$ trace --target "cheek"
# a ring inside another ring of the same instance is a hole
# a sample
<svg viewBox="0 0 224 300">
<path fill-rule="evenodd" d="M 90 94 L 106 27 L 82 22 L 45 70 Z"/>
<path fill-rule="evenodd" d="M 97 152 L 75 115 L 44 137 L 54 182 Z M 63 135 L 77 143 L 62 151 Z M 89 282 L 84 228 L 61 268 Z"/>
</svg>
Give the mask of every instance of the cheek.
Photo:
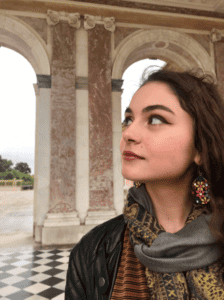
<svg viewBox="0 0 224 300">
<path fill-rule="evenodd" d="M 173 157 L 179 160 L 180 159 L 191 157 L 193 149 L 194 149 L 194 143 L 192 135 L 194 133 L 184 130 L 178 130 L 178 132 L 174 131 L 164 134 L 164 136 L 159 138 L 155 140 L 155 143 L 152 143 L 148 144 L 149 149 L 151 149 L 154 153 L 156 155 L 160 156 L 161 160 L 163 157 L 164 159 L 169 157 L 169 158 Z"/>
</svg>

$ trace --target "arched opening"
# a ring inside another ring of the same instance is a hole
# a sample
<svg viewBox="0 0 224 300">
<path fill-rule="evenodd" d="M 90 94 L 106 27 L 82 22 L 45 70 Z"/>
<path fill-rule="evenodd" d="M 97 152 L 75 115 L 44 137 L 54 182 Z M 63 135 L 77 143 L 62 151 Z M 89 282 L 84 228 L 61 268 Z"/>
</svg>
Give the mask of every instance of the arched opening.
<svg viewBox="0 0 224 300">
<path fill-rule="evenodd" d="M 10 168 L 11 172 L 8 169 L 8 174 L 13 175 L 17 179 L 14 187 L 8 186 L 3 182 L 0 188 L 0 203 L 3 210 L 1 233 L 3 235 L 1 239 L 1 244 L 7 244 L 12 241 L 24 239 L 33 240 L 33 221 L 34 199 L 34 189 L 32 189 L 34 175 L 35 145 L 36 98 L 33 84 L 36 84 L 37 80 L 35 72 L 31 64 L 20 54 L 8 48 L 0 47 L 0 79 L 1 83 L 0 96 L 1 101 L 0 126 L 3 130 L 1 132 L 1 141 L 0 154 L 3 159 L 11 160 L 13 164 Z M 21 184 L 25 184 L 28 189 L 29 182 L 29 190 L 23 190 Z M 24 165 L 17 166 L 18 163 L 23 163 Z M 6 174 L 6 172 L 2 172 L 0 175 Z"/>
<path fill-rule="evenodd" d="M 149 66 L 151 71 L 154 69 L 163 68 L 167 66 L 167 64 L 165 61 L 158 59 L 144 59 L 134 63 L 127 68 L 123 74 L 122 79 L 123 79 L 123 83 L 122 87 L 123 91 L 122 93 L 121 100 L 122 110 L 121 121 L 123 121 L 124 116 L 124 112 L 126 108 L 129 104 L 133 95 L 139 87 L 140 83 L 141 77 L 144 71 L 146 70 Z"/>
<path fill-rule="evenodd" d="M 33 219 L 33 237 L 28 241 L 22 239 L 20 243 L 14 239 L 14 245 L 34 244 L 34 237 L 36 242 L 41 241 L 41 227 L 46 214 L 49 200 L 49 183 L 50 140 L 50 95 L 51 91 L 50 87 L 46 88 L 38 88 L 38 84 L 34 84 L 35 91 L 37 99 L 36 104 L 36 117 L 34 118 L 36 121 L 35 162 L 35 180 Z M 50 53 L 45 42 L 35 30 L 25 22 L 18 18 L 11 16 L 0 14 L 0 46 L 8 48 L 17 52 L 30 63 L 36 75 L 40 75 L 40 77 L 50 77 Z M 43 200 L 44 204 L 38 206 L 38 202 L 42 201 Z M 13 244 L 9 241 L 8 246 L 13 248 Z M 17 123 L 16 130 L 21 129 Z M 27 131 L 24 128 L 24 133 Z M 44 123 L 45 119 L 48 121 Z M 14 88 L 12 85 L 10 88 Z"/>
<path fill-rule="evenodd" d="M 188 35 L 172 29 L 152 29 L 150 30 L 138 30 L 126 37 L 117 47 L 113 59 L 113 66 L 112 75 L 113 79 L 120 79 L 127 68 L 135 62 L 147 58 L 154 59 L 158 59 L 166 61 L 169 68 L 171 67 L 179 70 L 183 70 L 195 68 L 202 68 L 205 72 L 215 76 L 215 70 L 213 61 L 209 54 L 201 44 Z"/>
</svg>

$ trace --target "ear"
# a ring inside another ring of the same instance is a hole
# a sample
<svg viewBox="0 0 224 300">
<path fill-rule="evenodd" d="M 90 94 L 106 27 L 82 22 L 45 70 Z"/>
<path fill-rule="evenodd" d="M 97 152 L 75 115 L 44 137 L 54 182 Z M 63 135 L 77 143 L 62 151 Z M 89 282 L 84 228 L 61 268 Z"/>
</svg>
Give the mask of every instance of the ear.
<svg viewBox="0 0 224 300">
<path fill-rule="evenodd" d="M 194 160 L 195 163 L 200 166 L 202 163 L 202 159 L 200 154 L 198 153 L 200 152 L 196 152 L 196 154 Z"/>
</svg>

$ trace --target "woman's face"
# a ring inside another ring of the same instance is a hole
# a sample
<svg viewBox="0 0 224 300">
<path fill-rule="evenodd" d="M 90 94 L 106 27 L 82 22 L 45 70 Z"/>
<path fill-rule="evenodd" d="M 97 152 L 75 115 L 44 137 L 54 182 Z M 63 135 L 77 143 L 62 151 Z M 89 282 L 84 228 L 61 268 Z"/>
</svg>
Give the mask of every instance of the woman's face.
<svg viewBox="0 0 224 300">
<path fill-rule="evenodd" d="M 169 86 L 163 83 L 155 82 L 149 82 L 137 91 L 133 97 L 129 106 L 132 112 L 125 113 L 126 121 L 126 126 L 122 133 L 122 138 L 120 144 L 120 149 L 123 155 L 123 151 L 130 151 L 145 159 L 126 160 L 122 154 L 122 174 L 124 178 L 134 181 L 151 182 L 174 180 L 179 179 L 185 175 L 188 168 L 194 161 L 199 165 L 200 157 L 194 146 L 194 135 L 193 122 L 189 114 L 181 107 L 178 99 Z M 155 110 L 155 106 L 162 105 L 164 109 L 157 107 Z"/>
</svg>

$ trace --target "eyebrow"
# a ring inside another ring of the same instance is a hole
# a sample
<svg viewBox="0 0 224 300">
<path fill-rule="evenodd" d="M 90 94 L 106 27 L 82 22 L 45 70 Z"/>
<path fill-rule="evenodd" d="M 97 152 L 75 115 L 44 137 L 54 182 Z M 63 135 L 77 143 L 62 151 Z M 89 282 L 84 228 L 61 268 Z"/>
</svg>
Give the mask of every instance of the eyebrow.
<svg viewBox="0 0 224 300">
<path fill-rule="evenodd" d="M 159 109 L 170 112 L 171 113 L 175 115 L 175 113 L 167 107 L 162 105 L 150 105 L 152 106 L 148 106 L 143 109 L 142 110 L 142 114 L 149 112 L 153 110 Z M 125 111 L 125 115 L 126 113 L 130 113 L 133 114 L 133 112 L 131 108 L 129 107 L 127 107 Z"/>
</svg>

